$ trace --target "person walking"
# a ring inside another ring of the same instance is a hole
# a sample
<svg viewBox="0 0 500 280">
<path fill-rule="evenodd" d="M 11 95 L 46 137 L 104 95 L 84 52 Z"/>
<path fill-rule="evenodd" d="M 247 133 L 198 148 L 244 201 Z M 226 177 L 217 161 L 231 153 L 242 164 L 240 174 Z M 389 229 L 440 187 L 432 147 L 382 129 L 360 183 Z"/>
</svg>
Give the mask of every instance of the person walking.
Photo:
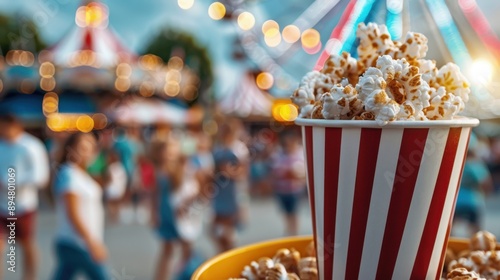
<svg viewBox="0 0 500 280">
<path fill-rule="evenodd" d="M 182 272 L 191 257 L 192 251 L 192 243 L 201 229 L 201 220 L 195 218 L 195 214 L 191 213 L 192 205 L 198 197 L 199 191 L 199 187 L 195 180 L 189 180 L 195 176 L 188 176 L 187 165 L 187 159 L 181 152 L 180 145 L 174 139 L 167 142 L 152 143 L 151 148 L 151 158 L 155 168 L 156 186 L 153 192 L 152 208 L 151 211 L 152 223 L 162 243 L 160 255 L 157 262 L 154 279 L 159 280 L 170 279 L 173 254 L 175 245 L 180 245 L 181 249 L 181 254 L 180 265 L 176 265 L 178 273 Z"/>
<path fill-rule="evenodd" d="M 0 211 L 0 251 L 1 255 L 0 260 L 4 256 L 3 249 L 7 234 L 8 218 L 17 217 L 15 231 L 16 240 L 20 243 L 23 253 L 24 262 L 23 279 L 28 280 L 38 279 L 37 275 L 38 257 L 38 250 L 36 242 L 36 220 L 38 204 L 38 190 L 45 187 L 48 183 L 50 175 L 50 170 L 47 151 L 41 140 L 24 131 L 22 124 L 12 115 L 0 115 Z M 10 215 L 9 201 L 15 203 L 13 212 L 14 216 Z M 0 280 L 2 275 L 2 269 L 4 262 L 0 266 Z M 9 184 L 8 178 L 13 178 L 13 184 Z"/>
<path fill-rule="evenodd" d="M 103 193 L 102 189 L 86 170 L 94 160 L 97 153 L 97 144 L 95 136 L 90 133 L 76 133 L 69 136 L 63 148 L 59 161 L 59 165 L 53 188 L 56 201 L 56 207 L 57 225 L 55 241 L 56 267 L 53 278 L 55 280 L 74 280 L 78 273 L 83 273 L 88 279 L 95 280 L 110 279 L 104 262 L 107 260 L 107 250 L 103 242 L 104 226 L 104 208 L 102 203 Z"/>
<path fill-rule="evenodd" d="M 306 188 L 305 175 L 305 171 L 303 152 L 299 139 L 294 132 L 285 132 L 281 137 L 281 150 L 276 153 L 273 158 L 272 171 L 272 177 L 274 181 L 273 185 L 275 194 L 281 208 L 285 215 L 286 235 L 297 235 L 298 231 L 298 217 L 297 212 L 300 199 L 304 193 Z"/>
</svg>

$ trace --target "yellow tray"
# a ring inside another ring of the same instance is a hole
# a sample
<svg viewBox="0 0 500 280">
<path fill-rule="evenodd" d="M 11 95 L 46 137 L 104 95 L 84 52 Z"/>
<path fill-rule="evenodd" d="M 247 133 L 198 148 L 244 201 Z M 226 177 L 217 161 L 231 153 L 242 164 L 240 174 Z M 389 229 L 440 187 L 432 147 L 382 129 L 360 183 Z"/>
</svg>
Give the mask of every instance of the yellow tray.
<svg viewBox="0 0 500 280">
<path fill-rule="evenodd" d="M 301 236 L 295 237 L 277 239 L 253 244 L 231 250 L 216 256 L 207 261 L 196 270 L 191 279 L 194 280 L 225 280 L 232 277 L 238 277 L 245 265 L 247 265 L 252 261 L 256 260 L 262 257 L 273 257 L 277 250 L 284 248 L 294 248 L 302 254 L 306 253 L 306 249 L 312 240 L 312 236 Z M 469 239 L 450 238 L 448 245 L 449 248 L 456 253 L 469 249 Z"/>
</svg>

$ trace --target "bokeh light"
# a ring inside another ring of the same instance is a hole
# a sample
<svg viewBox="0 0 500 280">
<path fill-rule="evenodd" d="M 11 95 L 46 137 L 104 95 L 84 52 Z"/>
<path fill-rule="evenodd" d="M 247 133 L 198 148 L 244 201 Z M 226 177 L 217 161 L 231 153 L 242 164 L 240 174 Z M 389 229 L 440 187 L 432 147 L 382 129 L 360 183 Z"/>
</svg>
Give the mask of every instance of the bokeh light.
<svg viewBox="0 0 500 280">
<path fill-rule="evenodd" d="M 166 74 L 166 81 L 174 81 L 180 84 L 182 77 L 181 73 L 177 70 L 168 70 Z"/>
<path fill-rule="evenodd" d="M 59 98 L 57 94 L 53 92 L 49 92 L 44 95 L 44 96 L 42 104 L 42 110 L 44 115 L 47 116 L 51 114 L 56 113 L 58 112 L 58 108 Z"/>
<path fill-rule="evenodd" d="M 297 107 L 293 104 L 292 104 L 290 100 L 286 99 L 276 99 L 272 107 L 272 112 L 271 112 L 274 119 L 279 122 L 291 122 L 295 120 L 298 116 L 298 111 Z"/>
<path fill-rule="evenodd" d="M 55 67 L 52 63 L 48 62 L 44 62 L 40 65 L 39 72 L 40 76 L 44 78 L 49 78 L 55 75 Z"/>
<path fill-rule="evenodd" d="M 130 80 L 127 78 L 122 78 L 118 77 L 115 81 L 115 87 L 118 91 L 123 92 L 127 91 L 130 87 Z"/>
<path fill-rule="evenodd" d="M 294 43 L 300 39 L 300 30 L 297 26 L 293 25 L 287 25 L 283 30 L 283 40 L 288 43 Z"/>
<path fill-rule="evenodd" d="M 168 68 L 170 69 L 179 70 L 179 71 L 183 68 L 184 64 L 183 60 L 179 57 L 178 56 L 174 56 L 170 58 L 168 62 Z"/>
<path fill-rule="evenodd" d="M 180 91 L 180 86 L 178 82 L 176 81 L 167 81 L 165 85 L 164 90 L 165 94 L 171 97 L 174 97 L 178 95 Z"/>
<path fill-rule="evenodd" d="M 116 76 L 120 78 L 127 78 L 131 76 L 132 70 L 131 66 L 129 64 L 125 63 L 120 63 L 116 68 Z"/>
<path fill-rule="evenodd" d="M 273 85 L 274 81 L 274 79 L 273 75 L 267 72 L 262 72 L 258 74 L 256 78 L 256 82 L 257 86 L 261 89 L 266 90 L 270 89 Z"/>
<path fill-rule="evenodd" d="M 106 115 L 105 115 L 102 113 L 97 113 L 92 116 L 93 123 L 94 129 L 104 129 L 106 126 L 108 122 Z"/>
<path fill-rule="evenodd" d="M 91 27 L 96 28 L 98 27 L 103 28 L 107 26 L 108 22 L 108 14 L 107 9 L 103 4 L 93 2 L 86 6 L 82 6 L 78 8 L 76 13 L 75 20 L 76 24 L 80 27 Z"/>
<path fill-rule="evenodd" d="M 226 10 L 225 5 L 219 2 L 214 2 L 209 6 L 208 13 L 210 17 L 211 18 L 215 20 L 219 20 L 223 18 L 225 16 Z"/>
<path fill-rule="evenodd" d="M 76 121 L 76 127 L 79 131 L 84 132 L 91 132 L 94 127 L 94 121 L 90 116 L 86 115 L 82 115 L 78 117 Z"/>
<path fill-rule="evenodd" d="M 240 14 L 239 15 L 237 21 L 238 24 L 241 29 L 245 30 L 249 30 L 254 27 L 255 23 L 255 18 L 253 14 L 249 12 L 244 12 Z"/>
<path fill-rule="evenodd" d="M 322 48 L 322 44 L 320 42 L 319 44 L 312 48 L 306 48 L 303 46 L 304 51 L 309 54 L 314 54 L 318 53 L 321 49 Z"/>
<path fill-rule="evenodd" d="M 163 60 L 159 57 L 155 55 L 149 54 L 148 54 L 141 56 L 139 59 L 139 63 L 140 67 L 146 70 L 152 71 L 157 69 L 163 64 Z"/>
<path fill-rule="evenodd" d="M 5 59 L 6 59 L 7 64 L 12 65 L 18 65 L 26 67 L 29 67 L 33 65 L 35 59 L 33 53 L 29 52 L 30 51 L 16 50 L 10 50 L 6 55 Z"/>
<path fill-rule="evenodd" d="M 192 8 L 193 4 L 194 4 L 194 0 L 178 0 L 178 4 L 181 9 L 187 10 L 191 8 Z"/>
<path fill-rule="evenodd" d="M 275 34 L 277 35 L 271 36 L 265 36 L 264 40 L 267 46 L 272 47 L 277 47 L 281 42 L 281 34 L 279 32 Z"/>
<path fill-rule="evenodd" d="M 272 20 L 268 20 L 264 22 L 262 26 L 262 33 L 266 36 L 273 36 L 277 33 L 279 32 L 279 25 L 276 21 Z M 268 33 L 269 32 L 271 33 Z"/>
<path fill-rule="evenodd" d="M 64 118 L 59 114 L 50 114 L 47 118 L 46 123 L 50 130 L 58 132 L 61 131 L 65 130 L 66 126 L 66 124 Z"/>
<path fill-rule="evenodd" d="M 54 90 L 54 89 L 56 85 L 56 81 L 53 77 L 45 78 L 45 77 L 40 79 L 40 88 L 45 91 L 50 91 Z"/>
<path fill-rule="evenodd" d="M 285 104 L 280 107 L 279 114 L 282 119 L 287 122 L 291 122 L 295 120 L 298 116 L 298 112 L 297 107 L 291 104 Z"/>
<path fill-rule="evenodd" d="M 317 30 L 313 29 L 306 29 L 302 34 L 301 39 L 302 45 L 304 49 L 312 49 L 316 47 L 320 44 L 320 34 Z"/>
<path fill-rule="evenodd" d="M 143 82 L 142 82 L 139 88 L 139 92 L 141 96 L 145 97 L 149 97 L 153 95 L 154 93 L 154 87 L 151 82 L 145 81 Z"/>
<path fill-rule="evenodd" d="M 480 83 L 487 83 L 491 82 L 491 81 L 493 74 L 494 69 L 492 64 L 488 61 L 484 59 L 476 59 L 472 64 L 468 72 L 468 78 L 474 81 L 476 81 Z"/>
</svg>

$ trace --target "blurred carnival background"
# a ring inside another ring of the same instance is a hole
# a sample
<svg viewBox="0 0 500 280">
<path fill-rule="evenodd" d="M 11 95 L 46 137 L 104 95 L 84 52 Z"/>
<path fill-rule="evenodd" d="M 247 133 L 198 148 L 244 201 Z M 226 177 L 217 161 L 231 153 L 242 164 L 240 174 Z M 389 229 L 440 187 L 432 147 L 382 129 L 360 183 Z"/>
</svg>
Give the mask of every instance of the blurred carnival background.
<svg viewBox="0 0 500 280">
<path fill-rule="evenodd" d="M 1 178 L 0 217 L 8 216 L 7 168 L 15 166 L 17 175 L 16 214 L 18 218 L 16 274 L 9 272 L 5 260 L 8 231 L 1 231 L 3 279 L 69 279 L 72 270 L 88 273 L 90 279 L 186 279 L 201 262 L 219 252 L 244 244 L 286 235 L 312 234 L 306 190 L 300 131 L 292 124 L 299 112 L 289 99 L 303 75 L 312 69 L 321 56 L 346 51 L 356 56 L 355 26 L 362 21 L 386 24 L 393 39 L 398 40 L 409 30 L 425 34 L 429 40 L 428 58 L 436 60 L 439 66 L 451 60 L 461 67 L 471 83 L 472 95 L 465 115 L 482 119 L 471 142 L 467 184 L 452 235 L 465 236 L 479 229 L 487 229 L 500 237 L 500 22 L 496 15 L 500 2 L 493 0 L 406 0 L 290 0 L 286 1 L 252 0 L 158 0 L 136 1 L 0 0 L 0 155 Z"/>
</svg>

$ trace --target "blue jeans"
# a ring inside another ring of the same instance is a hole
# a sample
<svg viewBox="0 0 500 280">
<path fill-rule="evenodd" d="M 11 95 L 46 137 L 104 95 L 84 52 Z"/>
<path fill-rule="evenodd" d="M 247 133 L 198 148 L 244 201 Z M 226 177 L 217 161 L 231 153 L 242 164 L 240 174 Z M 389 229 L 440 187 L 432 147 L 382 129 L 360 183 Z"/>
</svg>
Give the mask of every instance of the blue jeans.
<svg viewBox="0 0 500 280">
<path fill-rule="evenodd" d="M 110 278 L 103 263 L 96 263 L 92 258 L 89 252 L 77 246 L 63 242 L 56 242 L 55 247 L 57 262 L 58 262 L 55 274 L 53 278 L 55 280 L 74 280 L 78 273 L 82 273 L 90 280 L 106 280 Z"/>
</svg>

